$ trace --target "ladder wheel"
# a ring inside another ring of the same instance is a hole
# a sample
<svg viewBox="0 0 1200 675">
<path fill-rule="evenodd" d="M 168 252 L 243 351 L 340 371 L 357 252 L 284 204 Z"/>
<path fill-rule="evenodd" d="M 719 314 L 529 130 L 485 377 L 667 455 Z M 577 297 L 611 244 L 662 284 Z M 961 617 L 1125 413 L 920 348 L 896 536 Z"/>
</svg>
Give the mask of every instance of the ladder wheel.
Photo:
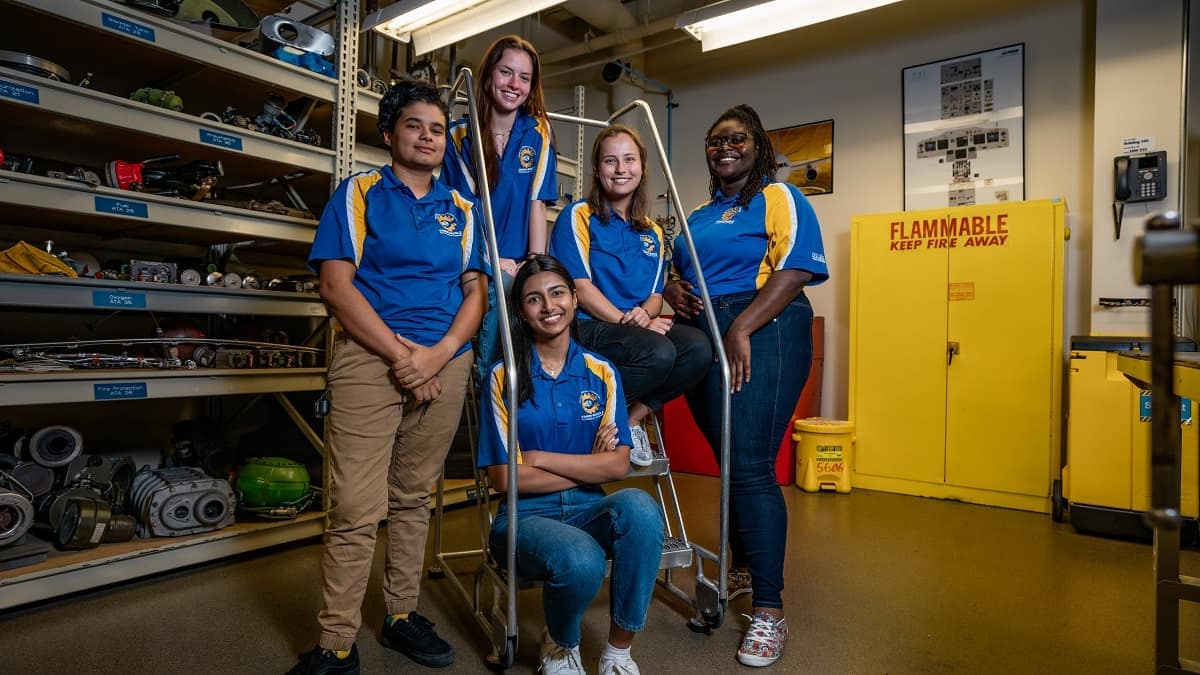
<svg viewBox="0 0 1200 675">
<path fill-rule="evenodd" d="M 703 634 L 711 634 L 711 629 L 708 623 L 701 621 L 694 617 L 688 620 L 687 627 L 693 632 Z"/>
<path fill-rule="evenodd" d="M 515 655 L 517 639 L 515 635 L 507 638 L 506 643 L 506 649 L 504 653 L 498 654 L 494 652 L 486 658 L 489 670 L 496 672 L 501 672 L 512 667 L 515 661 Z"/>
<path fill-rule="evenodd" d="M 440 567 L 435 567 L 429 568 L 427 573 L 430 579 L 434 579 L 437 580 L 445 578 L 445 571 Z"/>
</svg>

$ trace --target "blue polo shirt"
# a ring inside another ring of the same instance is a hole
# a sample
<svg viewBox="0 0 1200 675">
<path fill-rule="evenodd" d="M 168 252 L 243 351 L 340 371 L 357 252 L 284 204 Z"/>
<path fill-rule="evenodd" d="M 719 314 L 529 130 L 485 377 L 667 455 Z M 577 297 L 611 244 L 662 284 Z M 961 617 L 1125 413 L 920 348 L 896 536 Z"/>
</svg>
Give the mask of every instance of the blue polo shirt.
<svg viewBox="0 0 1200 675">
<path fill-rule="evenodd" d="M 814 277 L 807 285 L 816 285 L 828 279 L 828 274 L 819 224 L 811 205 L 799 189 L 789 183 L 769 182 L 744 208 L 737 205 L 737 195 L 726 197 L 718 190 L 712 200 L 697 207 L 688 217 L 688 224 L 703 270 L 710 295 L 714 297 L 759 290 L 774 270 L 795 269 L 809 271 Z M 696 277 L 687 246 L 679 245 L 674 248 L 674 269 L 683 279 L 695 285 Z"/>
<path fill-rule="evenodd" d="M 647 218 L 648 229 L 638 230 L 614 212 L 610 211 L 608 224 L 601 221 L 584 200 L 572 204 L 560 213 L 550 238 L 549 253 L 561 261 L 574 279 L 588 279 L 623 314 L 645 301 L 650 295 L 662 293 L 665 280 L 663 234 L 661 227 Z M 592 319 L 581 308 L 578 312 L 580 319 Z"/>
<path fill-rule="evenodd" d="M 536 349 L 532 350 L 532 397 L 518 406 L 518 442 L 524 449 L 589 455 L 597 432 L 602 425 L 612 422 L 617 424 L 619 444 L 632 446 L 623 392 L 616 369 L 608 360 L 584 349 L 572 340 L 563 369 L 555 379 L 543 371 Z M 477 463 L 480 468 L 508 463 L 508 426 L 509 414 L 505 392 L 505 366 L 500 361 L 489 372 L 481 399 L 480 434 Z M 518 447 L 517 462 L 523 461 Z"/>
<path fill-rule="evenodd" d="M 498 160 L 499 179 L 491 194 L 491 204 L 500 258 L 522 259 L 528 251 L 531 203 L 536 200 L 553 203 L 557 200 L 556 159 L 549 122 L 545 119 L 531 116 L 519 109 L 503 154 Z M 468 119 L 461 119 L 450 124 L 445 160 L 440 178 L 450 187 L 475 198 L 477 194 L 473 141 L 469 134 Z"/>
<path fill-rule="evenodd" d="M 323 260 L 345 260 L 356 264 L 355 286 L 390 329 L 422 345 L 432 346 L 446 335 L 463 301 L 460 278 L 468 269 L 486 272 L 474 203 L 435 180 L 430 191 L 419 199 L 399 180 L 389 165 L 380 169 L 354 175 L 340 183 L 321 216 L 308 261 L 309 268 L 318 274 Z M 462 345 L 457 354 L 463 353 L 469 345 Z"/>
</svg>

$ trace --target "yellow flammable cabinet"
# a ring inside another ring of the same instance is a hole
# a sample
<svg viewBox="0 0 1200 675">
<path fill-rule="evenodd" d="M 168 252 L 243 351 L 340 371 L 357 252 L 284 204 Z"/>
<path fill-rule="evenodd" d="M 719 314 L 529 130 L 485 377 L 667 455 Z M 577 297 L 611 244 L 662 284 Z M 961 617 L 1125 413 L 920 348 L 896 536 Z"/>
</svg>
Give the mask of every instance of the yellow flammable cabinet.
<svg viewBox="0 0 1200 675">
<path fill-rule="evenodd" d="M 857 439 L 853 486 L 1044 512 L 1050 512 L 1050 488 L 1059 468 L 1062 421 L 1064 248 L 1067 235 L 1065 201 L 1050 199 L 853 217 L 851 230 L 850 413 Z"/>
</svg>

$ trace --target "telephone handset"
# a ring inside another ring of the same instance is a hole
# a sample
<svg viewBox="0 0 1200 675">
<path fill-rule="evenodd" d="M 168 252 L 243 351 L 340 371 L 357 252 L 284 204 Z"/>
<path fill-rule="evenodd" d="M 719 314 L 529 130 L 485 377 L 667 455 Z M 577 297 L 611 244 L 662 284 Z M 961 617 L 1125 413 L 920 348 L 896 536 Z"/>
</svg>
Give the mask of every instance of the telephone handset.
<svg viewBox="0 0 1200 675">
<path fill-rule="evenodd" d="M 1113 207 L 1115 235 L 1119 240 L 1124 203 L 1154 201 L 1165 199 L 1167 190 L 1167 159 L 1165 151 L 1149 152 L 1114 157 L 1114 200 Z"/>
</svg>

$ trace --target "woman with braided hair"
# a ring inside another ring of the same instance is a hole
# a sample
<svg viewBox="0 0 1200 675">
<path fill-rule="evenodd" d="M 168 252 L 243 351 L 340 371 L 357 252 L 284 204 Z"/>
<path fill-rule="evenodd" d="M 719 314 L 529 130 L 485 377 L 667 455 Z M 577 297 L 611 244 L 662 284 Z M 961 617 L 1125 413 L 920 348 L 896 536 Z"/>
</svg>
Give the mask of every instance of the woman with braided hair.
<svg viewBox="0 0 1200 675">
<path fill-rule="evenodd" d="M 736 657 L 747 666 L 768 666 L 780 657 L 788 634 L 782 600 L 784 558 L 787 529 L 787 508 L 774 475 L 775 457 L 808 373 L 812 357 L 811 326 L 813 311 L 802 289 L 828 279 L 819 225 L 812 207 L 797 187 L 775 180 L 775 153 L 758 114 L 748 105 L 737 105 L 723 113 L 710 128 L 705 140 L 711 199 L 691 212 L 687 221 L 707 284 L 720 334 L 708 336 L 723 344 L 731 369 L 730 503 L 732 563 L 731 575 L 750 576 L 752 598 L 752 620 Z M 667 285 L 663 295 L 679 315 L 708 333 L 708 323 L 701 315 L 706 309 L 694 291 L 697 282 L 694 264 L 686 247 L 675 247 L 674 266 L 678 279 Z M 687 394 L 689 406 L 714 451 L 720 447 L 721 373 L 715 362 L 698 386 Z"/>
</svg>

